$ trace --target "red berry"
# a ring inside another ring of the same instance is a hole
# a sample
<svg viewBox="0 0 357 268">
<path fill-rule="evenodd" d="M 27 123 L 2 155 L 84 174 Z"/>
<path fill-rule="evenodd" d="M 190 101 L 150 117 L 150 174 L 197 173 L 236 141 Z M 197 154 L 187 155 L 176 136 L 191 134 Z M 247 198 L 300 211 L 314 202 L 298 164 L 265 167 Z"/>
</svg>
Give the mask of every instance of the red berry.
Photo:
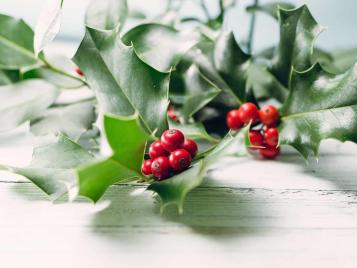
<svg viewBox="0 0 357 268">
<path fill-rule="evenodd" d="M 272 105 L 268 105 L 264 107 L 259 111 L 259 117 L 261 122 L 266 125 L 269 126 L 276 126 L 280 116 L 279 111 Z"/>
<path fill-rule="evenodd" d="M 192 158 L 195 156 L 198 150 L 198 147 L 196 142 L 191 139 L 185 139 L 183 145 L 182 144 L 182 149 L 184 149 L 189 152 Z"/>
<path fill-rule="evenodd" d="M 168 156 L 169 154 L 163 147 L 160 141 L 156 141 L 152 143 L 149 148 L 149 155 L 151 159 L 154 159 L 160 156 Z"/>
<path fill-rule="evenodd" d="M 265 157 L 263 158 L 273 159 L 277 157 L 280 153 L 280 148 L 278 147 L 272 147 L 268 146 L 268 147 L 260 149 L 259 149 L 261 156 Z"/>
<path fill-rule="evenodd" d="M 152 162 L 151 169 L 153 176 L 157 178 L 159 180 L 165 179 L 165 178 L 169 177 L 171 169 L 170 162 L 167 156 L 161 156 L 157 158 Z"/>
<path fill-rule="evenodd" d="M 168 117 L 172 120 L 176 122 L 178 122 L 179 121 L 175 110 L 172 106 L 170 106 L 167 112 Z"/>
<path fill-rule="evenodd" d="M 189 152 L 184 149 L 178 149 L 171 153 L 171 154 L 169 157 L 170 164 L 172 168 L 176 171 L 181 171 L 188 168 L 191 164 L 191 156 Z"/>
<path fill-rule="evenodd" d="M 146 159 L 148 160 L 144 160 L 141 167 L 141 171 L 143 175 L 149 175 L 153 172 L 151 172 L 151 167 L 153 160 L 151 159 Z"/>
<path fill-rule="evenodd" d="M 264 135 L 265 143 L 270 146 L 275 147 L 278 145 L 279 139 L 279 132 L 277 128 L 269 128 L 265 130 Z"/>
<path fill-rule="evenodd" d="M 238 112 L 240 120 L 244 122 L 245 124 L 249 124 L 251 121 L 252 123 L 256 122 L 259 116 L 258 108 L 257 108 L 255 104 L 248 102 L 243 104 L 242 104 L 239 109 L 239 112 Z"/>
<path fill-rule="evenodd" d="M 234 109 L 236 110 L 231 110 L 231 111 L 227 113 L 226 117 L 226 121 L 227 125 L 230 129 L 237 130 L 238 130 L 243 127 L 244 124 L 239 117 L 239 114 L 238 109 Z"/>
<path fill-rule="evenodd" d="M 258 131 L 256 131 L 254 130 L 249 132 L 249 137 L 250 141 L 253 146 L 253 147 L 250 148 L 254 150 L 259 149 L 254 147 L 260 147 L 264 145 L 264 138 L 262 134 Z"/>
<path fill-rule="evenodd" d="M 181 147 L 184 142 L 184 136 L 182 132 L 178 130 L 174 129 L 169 129 L 164 132 L 161 137 L 161 143 L 164 149 L 167 151 L 171 152 L 177 149 L 181 148 Z"/>
<path fill-rule="evenodd" d="M 76 67 L 75 71 L 78 75 L 83 76 L 84 76 L 84 74 L 80 68 Z"/>
</svg>

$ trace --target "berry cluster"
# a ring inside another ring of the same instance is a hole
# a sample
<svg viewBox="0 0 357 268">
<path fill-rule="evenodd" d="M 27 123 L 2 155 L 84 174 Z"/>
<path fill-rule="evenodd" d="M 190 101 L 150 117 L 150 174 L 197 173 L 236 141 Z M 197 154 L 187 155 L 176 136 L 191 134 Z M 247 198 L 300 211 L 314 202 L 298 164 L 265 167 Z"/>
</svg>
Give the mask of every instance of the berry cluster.
<svg viewBox="0 0 357 268">
<path fill-rule="evenodd" d="M 280 116 L 279 111 L 272 105 L 268 105 L 259 110 L 258 109 L 255 104 L 247 102 L 241 105 L 239 109 L 232 110 L 227 114 L 226 119 L 227 124 L 230 129 L 237 130 L 241 129 L 245 125 L 250 123 L 254 126 L 260 125 L 260 130 L 250 130 L 249 135 L 250 141 L 253 146 L 255 146 L 250 149 L 255 150 L 259 150 L 261 157 L 272 159 L 278 156 L 280 152 L 280 148 L 278 147 L 279 137 L 279 133 L 276 127 L 278 123 Z"/>
<path fill-rule="evenodd" d="M 169 129 L 162 134 L 161 139 L 152 143 L 149 148 L 149 153 L 150 159 L 144 160 L 141 169 L 142 173 L 147 176 L 152 174 L 156 180 L 162 180 L 171 176 L 174 172 L 178 172 L 182 171 L 186 169 L 191 165 L 191 161 L 198 151 L 198 147 L 195 141 L 190 139 L 186 139 L 181 131 L 174 129 Z"/>
</svg>

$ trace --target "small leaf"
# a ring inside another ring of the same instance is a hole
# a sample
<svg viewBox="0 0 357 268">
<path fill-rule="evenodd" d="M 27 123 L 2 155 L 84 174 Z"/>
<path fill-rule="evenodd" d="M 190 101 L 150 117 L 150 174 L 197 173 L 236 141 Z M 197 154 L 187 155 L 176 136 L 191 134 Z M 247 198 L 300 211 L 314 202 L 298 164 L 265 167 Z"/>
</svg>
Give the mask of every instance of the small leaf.
<svg viewBox="0 0 357 268">
<path fill-rule="evenodd" d="M 59 90 L 54 86 L 42 80 L 29 80 L 1 87 L 0 88 L 0 131 L 8 130 L 13 128 L 28 120 L 34 119 L 42 115 L 45 110 L 53 103 L 59 94 Z"/>
<path fill-rule="evenodd" d="M 3 15 L 0 14 L 0 69 L 6 69 L 10 70 L 19 69 L 23 67 L 32 66 L 38 63 L 37 59 L 34 53 L 33 42 L 33 32 L 29 26 L 22 20 L 18 20 L 9 16 Z"/>
<path fill-rule="evenodd" d="M 287 87 L 292 68 L 293 68 L 299 71 L 303 71 L 311 67 L 311 59 L 314 41 L 318 35 L 322 32 L 322 28 L 315 20 L 312 16 L 308 8 L 304 5 L 294 10 L 287 10 L 279 9 L 280 37 L 280 42 L 273 59 L 271 71 L 283 85 Z"/>
<path fill-rule="evenodd" d="M 77 141 L 84 132 L 91 128 L 96 119 L 93 103 L 89 102 L 80 102 L 74 104 L 62 107 L 57 107 L 49 109 L 39 118 L 36 121 L 31 127 L 31 131 L 36 135 L 44 135 L 52 133 L 54 134 L 58 133 L 62 133 L 74 141 Z"/>
<path fill-rule="evenodd" d="M 20 72 L 17 70 L 0 70 L 0 86 L 2 85 L 6 85 L 14 83 L 20 80 Z"/>
<path fill-rule="evenodd" d="M 60 29 L 61 21 L 61 15 L 63 0 L 47 0 L 41 12 L 36 25 L 35 29 L 34 42 L 34 46 L 35 54 L 38 55 L 48 44 L 52 42 L 58 33 Z"/>
<path fill-rule="evenodd" d="M 306 158 L 312 153 L 316 156 L 318 153 L 319 146 L 322 140 L 329 138 L 333 138 L 342 141 L 350 141 L 357 142 L 357 63 L 345 73 L 338 75 L 331 74 L 323 70 L 318 63 L 311 68 L 304 72 L 293 71 L 291 81 L 291 91 L 289 96 L 281 111 L 282 115 L 280 130 L 280 143 L 291 145 L 301 153 Z"/>
<path fill-rule="evenodd" d="M 201 74 L 196 66 L 192 65 L 186 72 L 184 75 L 185 88 L 185 92 L 183 105 L 182 110 L 182 114 L 186 120 L 192 117 L 195 113 L 201 109 L 208 103 L 214 99 L 221 91 Z"/>
<path fill-rule="evenodd" d="M 104 120 L 104 126 L 107 139 L 113 151 L 113 156 L 103 160 L 96 161 L 81 167 L 78 169 L 79 187 L 79 194 L 87 197 L 95 202 L 101 197 L 109 186 L 117 182 L 134 180 L 134 178 L 140 178 L 141 174 L 140 170 L 144 155 L 146 142 L 150 139 L 150 136 L 142 127 L 139 120 L 138 113 L 130 117 L 120 117 L 109 115 L 105 115 Z"/>
<path fill-rule="evenodd" d="M 92 0 L 89 5 L 86 14 L 85 18 L 85 22 L 88 27 L 97 29 L 106 30 L 112 30 L 119 26 L 119 30 L 124 26 L 128 13 L 128 8 L 126 0 Z"/>
<path fill-rule="evenodd" d="M 176 66 L 181 59 L 183 55 L 199 41 L 199 33 L 192 31 L 182 31 L 180 32 L 169 26 L 151 23 L 149 24 L 142 24 L 132 29 L 123 36 L 123 42 L 128 45 L 133 44 L 135 50 L 141 59 L 148 64 L 159 71 L 163 72 L 167 72 Z"/>
<path fill-rule="evenodd" d="M 271 3 L 256 5 L 252 5 L 247 7 L 246 10 L 249 12 L 262 12 L 267 14 L 278 20 L 278 10 L 279 8 L 287 10 L 295 8 L 293 4 L 288 3 L 284 2 L 271 2 Z"/>
<path fill-rule="evenodd" d="M 140 60 L 132 47 L 125 46 L 121 41 L 117 31 L 104 31 L 87 28 L 86 34 L 75 56 L 75 60 L 79 66 L 85 73 L 89 85 L 95 92 L 99 105 L 100 112 L 123 116 L 129 116 L 137 112 L 141 121 L 148 132 L 160 135 L 163 131 L 167 129 L 167 120 L 166 113 L 168 105 L 168 94 L 170 73 L 162 73 L 152 68 Z"/>
<path fill-rule="evenodd" d="M 86 151 L 77 144 L 69 139 L 65 135 L 60 134 L 55 142 L 53 143 L 35 148 L 32 161 L 28 167 L 22 168 L 18 168 L 12 167 L 11 169 L 16 173 L 25 176 L 54 200 L 69 192 L 70 194 L 70 199 L 76 196 L 78 190 L 77 183 L 77 179 L 75 175 L 75 169 L 76 167 L 89 161 L 93 161 L 93 156 Z"/>
<path fill-rule="evenodd" d="M 224 139 L 201 160 L 200 160 L 187 170 L 166 180 L 159 182 L 155 182 L 148 186 L 148 190 L 151 190 L 155 192 L 160 196 L 162 203 L 162 211 L 167 205 L 173 204 L 177 206 L 180 214 L 183 212 L 183 206 L 184 200 L 187 194 L 202 183 L 208 171 L 220 160 L 225 156 L 237 154 L 241 150 L 245 152 L 245 141 L 250 127 L 243 128 L 243 130 L 236 134 L 228 133 Z"/>
</svg>

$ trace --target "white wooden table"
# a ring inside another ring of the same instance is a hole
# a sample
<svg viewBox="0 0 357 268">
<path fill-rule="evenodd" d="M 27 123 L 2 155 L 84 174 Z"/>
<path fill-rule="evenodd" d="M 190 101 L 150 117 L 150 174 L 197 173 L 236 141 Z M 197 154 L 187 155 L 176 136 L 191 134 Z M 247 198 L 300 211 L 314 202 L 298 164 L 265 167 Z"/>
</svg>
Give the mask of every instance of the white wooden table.
<svg viewBox="0 0 357 268">
<path fill-rule="evenodd" d="M 231 267 L 357 267 L 357 145 L 348 142 L 343 144 L 333 141 L 327 141 L 322 143 L 321 156 L 318 164 L 313 159 L 307 163 L 293 151 L 287 151 L 276 161 L 261 161 L 248 158 L 229 158 L 221 161 L 219 170 L 213 171 L 202 186 L 188 195 L 182 216 L 177 215 L 176 209 L 170 208 L 160 215 L 158 202 L 150 192 L 144 192 L 145 186 L 113 185 L 96 206 L 82 199 L 70 204 L 60 201 L 52 204 L 40 190 L 24 179 L 4 172 L 0 172 L 0 268 L 34 267 L 38 268 L 77 267 Z M 0 164 L 24 165 L 30 161 L 32 149 L 29 138 L 14 139 L 13 143 L 0 143 Z M 61 46 L 54 50 L 68 52 L 68 48 Z M 22 137 L 21 127 L 18 134 L 13 136 Z"/>
</svg>

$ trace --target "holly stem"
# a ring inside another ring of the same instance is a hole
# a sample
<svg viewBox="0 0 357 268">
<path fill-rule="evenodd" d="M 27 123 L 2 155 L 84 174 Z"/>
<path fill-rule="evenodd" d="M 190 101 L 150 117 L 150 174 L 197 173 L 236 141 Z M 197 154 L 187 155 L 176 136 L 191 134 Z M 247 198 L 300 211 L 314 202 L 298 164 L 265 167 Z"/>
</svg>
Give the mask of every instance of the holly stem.
<svg viewBox="0 0 357 268">
<path fill-rule="evenodd" d="M 56 67 L 47 61 L 46 59 L 42 58 L 41 60 L 43 63 L 45 68 L 47 68 L 54 72 L 70 78 L 76 80 L 80 82 L 84 85 L 87 85 L 86 81 L 79 77 L 71 74 L 67 72 Z M 77 88 L 76 86 L 75 88 Z M 69 89 L 71 89 L 70 87 Z"/>
<path fill-rule="evenodd" d="M 250 23 L 250 26 L 248 35 L 247 44 L 247 50 L 250 55 L 252 52 L 253 42 L 254 32 L 255 28 L 256 16 L 255 12 L 252 12 Z M 254 6 L 260 5 L 259 4 L 259 0 L 254 0 Z"/>
</svg>

